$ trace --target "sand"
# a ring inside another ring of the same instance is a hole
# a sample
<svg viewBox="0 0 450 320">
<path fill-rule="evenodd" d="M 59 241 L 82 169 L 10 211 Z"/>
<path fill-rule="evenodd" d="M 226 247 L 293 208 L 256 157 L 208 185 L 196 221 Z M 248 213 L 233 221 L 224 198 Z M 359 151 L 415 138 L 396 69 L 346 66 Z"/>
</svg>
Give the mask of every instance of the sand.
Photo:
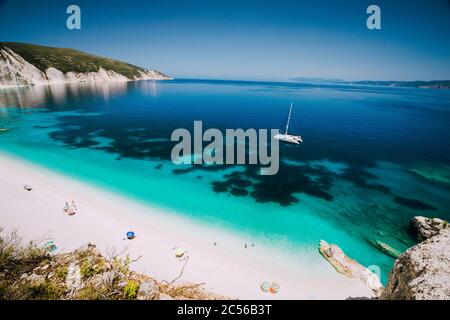
<svg viewBox="0 0 450 320">
<path fill-rule="evenodd" d="M 258 242 L 254 248 L 250 245 L 255 239 L 191 221 L 175 213 L 133 200 L 120 195 L 59 174 L 0 151 L 0 226 L 7 231 L 15 229 L 26 239 L 36 239 L 44 236 L 53 239 L 58 247 L 58 252 L 67 252 L 92 242 L 106 255 L 114 250 L 119 251 L 126 249 L 131 258 L 142 257 L 131 266 L 133 270 L 145 273 L 159 280 L 172 280 L 179 274 L 183 263 L 175 257 L 174 247 L 183 247 L 190 258 L 179 282 L 204 283 L 204 288 L 231 298 L 246 299 L 345 299 L 349 297 L 372 297 L 372 293 L 360 280 L 348 278 L 336 272 L 326 261 L 315 258 L 318 262 L 314 269 L 307 263 L 310 257 L 299 252 L 297 257 Z M 276 282 L 280 288 L 277 294 L 264 292 L 259 288 L 263 281 Z M 64 204 L 73 200 L 79 208 L 75 215 L 69 216 L 63 212 Z M 137 237 L 132 240 L 125 239 L 126 231 L 135 231 Z M 22 187 L 26 184 L 32 185 L 33 191 L 26 191 Z"/>
</svg>

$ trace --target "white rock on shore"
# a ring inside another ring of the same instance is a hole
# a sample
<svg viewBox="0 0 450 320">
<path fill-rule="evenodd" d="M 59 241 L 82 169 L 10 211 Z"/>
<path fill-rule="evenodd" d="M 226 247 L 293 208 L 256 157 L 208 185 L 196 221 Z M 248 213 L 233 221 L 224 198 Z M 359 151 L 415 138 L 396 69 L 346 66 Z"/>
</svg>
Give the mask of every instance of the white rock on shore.
<svg viewBox="0 0 450 320">
<path fill-rule="evenodd" d="M 384 288 L 379 278 L 372 272 L 356 261 L 350 258 L 345 254 L 341 248 L 333 244 L 328 244 L 325 240 L 320 240 L 319 250 L 323 257 L 340 273 L 352 278 L 357 278 L 361 280 L 374 292 L 377 297 L 380 296 Z"/>
</svg>

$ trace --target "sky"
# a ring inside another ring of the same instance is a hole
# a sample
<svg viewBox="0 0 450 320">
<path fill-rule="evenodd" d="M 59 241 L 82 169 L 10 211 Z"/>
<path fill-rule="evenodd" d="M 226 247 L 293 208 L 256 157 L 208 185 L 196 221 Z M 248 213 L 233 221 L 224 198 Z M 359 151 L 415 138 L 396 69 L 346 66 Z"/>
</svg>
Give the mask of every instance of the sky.
<svg viewBox="0 0 450 320">
<path fill-rule="evenodd" d="M 56 0 L 52 1 L 0 0 L 0 41 L 24 42 L 59 47 L 67 47 L 117 59 L 148 68 L 159 70 L 169 75 L 180 78 L 236 79 L 253 80 L 287 80 L 296 77 L 354 80 L 439 80 L 450 79 L 450 0 L 370 0 L 275 0 L 205 0 L 96 1 Z M 367 15 L 366 10 L 370 4 L 377 4 L 381 10 L 381 30 L 369 30 L 366 26 Z M 77 4 L 81 10 L 81 30 L 70 30 L 66 28 L 67 6 Z"/>
</svg>

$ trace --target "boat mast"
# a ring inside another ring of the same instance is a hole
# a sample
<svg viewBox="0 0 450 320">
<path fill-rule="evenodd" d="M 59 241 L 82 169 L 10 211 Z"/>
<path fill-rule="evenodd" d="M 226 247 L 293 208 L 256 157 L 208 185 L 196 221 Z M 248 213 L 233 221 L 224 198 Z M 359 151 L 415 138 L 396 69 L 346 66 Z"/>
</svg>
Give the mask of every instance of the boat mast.
<svg viewBox="0 0 450 320">
<path fill-rule="evenodd" d="M 290 121 L 291 113 L 293 104 L 291 101 L 290 110 L 289 108 L 289 113 L 286 127 L 286 131 L 285 134 L 288 134 L 288 130 Z"/>
</svg>

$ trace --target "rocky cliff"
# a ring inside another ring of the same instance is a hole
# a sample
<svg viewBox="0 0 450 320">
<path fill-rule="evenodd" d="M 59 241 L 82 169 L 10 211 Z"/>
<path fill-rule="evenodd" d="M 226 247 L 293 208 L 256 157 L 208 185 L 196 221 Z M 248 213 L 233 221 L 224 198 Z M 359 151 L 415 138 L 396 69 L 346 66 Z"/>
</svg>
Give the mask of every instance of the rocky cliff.
<svg viewBox="0 0 450 320">
<path fill-rule="evenodd" d="M 340 273 L 352 278 L 359 278 L 382 300 L 450 300 L 450 224 L 446 221 L 436 218 L 418 217 L 413 218 L 410 223 L 411 228 L 421 242 L 399 255 L 389 276 L 387 285 L 384 289 L 377 276 L 360 264 L 347 256 L 337 245 L 329 244 L 322 240 L 320 242 L 319 250 L 323 257 Z"/>
<path fill-rule="evenodd" d="M 414 232 L 416 233 L 418 240 L 423 241 L 437 235 L 446 229 L 450 232 L 450 225 L 447 221 L 437 218 L 428 218 L 420 216 L 416 216 L 411 220 L 410 225 Z"/>
<path fill-rule="evenodd" d="M 425 239 L 424 241 L 406 251 L 397 259 L 393 268 L 389 275 L 388 283 L 381 296 L 381 299 L 392 300 L 450 300 L 450 229 L 447 222 L 439 219 L 433 219 L 422 217 L 414 217 L 410 224 L 417 233 L 418 239 Z"/>
<path fill-rule="evenodd" d="M 72 49 L 52 48 L 26 44 L 12 43 L 0 43 L 0 86 L 36 85 L 56 83 L 75 82 L 112 81 L 159 80 L 165 80 L 171 78 L 158 71 L 153 70 L 149 70 L 119 61 L 102 57 L 92 55 Z"/>
</svg>

